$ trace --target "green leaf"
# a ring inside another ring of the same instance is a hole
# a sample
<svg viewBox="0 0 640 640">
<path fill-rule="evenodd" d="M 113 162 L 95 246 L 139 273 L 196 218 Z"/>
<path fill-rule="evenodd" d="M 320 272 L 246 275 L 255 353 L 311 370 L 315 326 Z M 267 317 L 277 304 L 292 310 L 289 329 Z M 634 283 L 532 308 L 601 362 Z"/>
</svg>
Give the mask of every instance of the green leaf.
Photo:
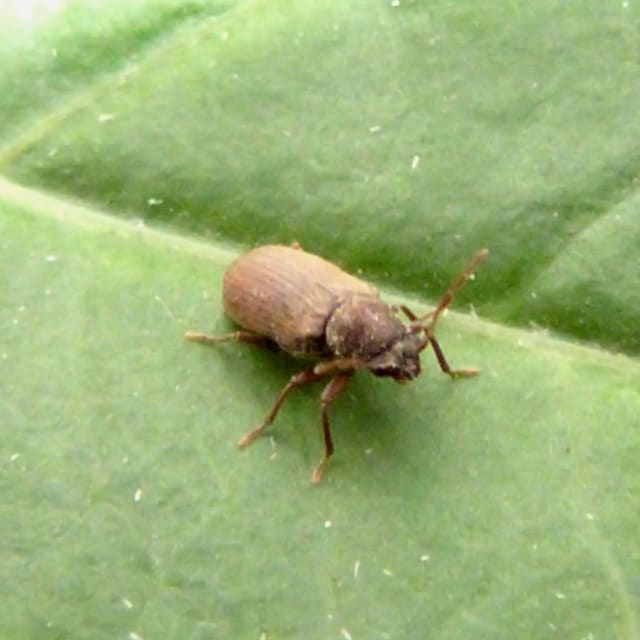
<svg viewBox="0 0 640 640">
<path fill-rule="evenodd" d="M 631 4 L 388 2 L 162 2 L 135 5 L 74 3 L 30 28 L 2 20 L 0 107 L 6 115 L 0 131 L 0 316 L 0 436 L 0 487 L 5 497 L 0 514 L 0 629 L 11 638 L 479 638 L 636 638 L 639 634 L 640 373 L 637 322 L 640 312 L 640 224 L 637 212 L 638 9 Z M 294 241 L 382 285 L 385 299 L 425 311 L 480 246 L 490 246 L 491 257 L 455 304 L 478 314 L 444 316 L 437 335 L 452 366 L 479 366 L 479 377 L 451 382 L 428 352 L 423 358 L 424 375 L 409 386 L 358 374 L 330 412 L 337 451 L 321 486 L 312 488 L 309 477 L 323 450 L 318 403 L 322 385 L 302 390 L 289 399 L 268 435 L 240 453 L 233 443 L 262 419 L 281 386 L 305 364 L 288 357 L 230 344 L 208 349 L 183 341 L 184 330 L 226 331 L 220 298 L 222 272 L 244 244 Z"/>
</svg>

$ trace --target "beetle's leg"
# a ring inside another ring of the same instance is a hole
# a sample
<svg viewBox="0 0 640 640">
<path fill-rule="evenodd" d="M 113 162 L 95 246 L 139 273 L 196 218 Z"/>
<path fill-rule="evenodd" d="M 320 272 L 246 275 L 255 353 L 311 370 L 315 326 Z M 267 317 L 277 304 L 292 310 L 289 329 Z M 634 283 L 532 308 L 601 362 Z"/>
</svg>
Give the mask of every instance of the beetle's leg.
<svg viewBox="0 0 640 640">
<path fill-rule="evenodd" d="M 425 319 L 431 316 L 431 321 L 429 325 L 429 329 L 433 330 L 438 319 L 441 314 L 449 305 L 454 299 L 456 295 L 473 275 L 482 262 L 487 258 L 490 252 L 486 248 L 479 251 L 471 260 L 462 272 L 451 284 L 440 300 L 436 308 L 430 313 L 425 315 L 420 319 Z"/>
<path fill-rule="evenodd" d="M 418 321 L 416 320 L 422 321 L 429 318 L 435 314 L 435 309 L 419 317 L 410 309 L 405 305 L 398 305 L 397 309 L 401 311 L 406 315 L 409 320 L 414 321 Z"/>
<path fill-rule="evenodd" d="M 318 484 L 321 480 L 327 465 L 334 451 L 328 415 L 328 408 L 343 390 L 346 386 L 351 376 L 351 372 L 341 372 L 334 377 L 325 388 L 321 397 L 321 403 L 323 427 L 323 431 L 325 443 L 325 455 L 315 469 L 312 478 L 313 484 Z"/>
<path fill-rule="evenodd" d="M 423 322 L 435 314 L 435 309 L 419 317 L 410 309 L 405 305 L 401 305 L 392 307 L 396 312 L 400 311 L 404 313 L 411 322 L 412 331 L 418 332 L 424 330 L 425 335 L 429 335 L 429 329 L 423 325 Z"/>
<path fill-rule="evenodd" d="M 317 373 L 313 368 L 301 372 L 292 376 L 287 384 L 279 393 L 273 405 L 264 421 L 259 425 L 240 439 L 237 444 L 242 448 L 247 446 L 252 442 L 273 422 L 285 400 L 292 391 L 297 388 L 306 384 L 314 382 L 324 377 L 326 373 Z"/>
<path fill-rule="evenodd" d="M 453 300 L 458 292 L 473 275 L 476 270 L 487 257 L 489 253 L 487 249 L 482 249 L 474 256 L 462 272 L 451 284 L 442 297 L 434 310 L 418 318 L 406 305 L 400 305 L 399 309 L 408 317 L 412 324 L 412 330 L 417 331 L 421 328 L 426 336 L 420 350 L 431 344 L 442 371 L 453 378 L 468 377 L 478 374 L 478 370 L 473 368 L 453 370 L 448 363 L 440 346 L 433 333 L 438 318 Z M 431 319 L 428 325 L 421 324 L 427 319 Z"/>
<path fill-rule="evenodd" d="M 405 305 L 400 305 L 396 308 L 401 311 L 407 316 L 409 320 L 413 321 L 418 319 L 418 316 Z"/>
<path fill-rule="evenodd" d="M 266 337 L 249 331 L 240 330 L 234 332 L 218 335 L 211 335 L 199 332 L 187 331 L 184 336 L 188 340 L 202 344 L 209 345 L 214 345 L 221 342 L 232 341 L 258 346 L 272 350 L 278 350 L 277 346 L 273 341 Z"/>
<path fill-rule="evenodd" d="M 440 367 L 443 373 L 447 374 L 454 378 L 470 377 L 477 374 L 478 370 L 473 368 L 454 370 L 451 369 L 438 342 L 434 336 L 430 334 L 429 338 L 429 342 L 432 346 Z"/>
</svg>

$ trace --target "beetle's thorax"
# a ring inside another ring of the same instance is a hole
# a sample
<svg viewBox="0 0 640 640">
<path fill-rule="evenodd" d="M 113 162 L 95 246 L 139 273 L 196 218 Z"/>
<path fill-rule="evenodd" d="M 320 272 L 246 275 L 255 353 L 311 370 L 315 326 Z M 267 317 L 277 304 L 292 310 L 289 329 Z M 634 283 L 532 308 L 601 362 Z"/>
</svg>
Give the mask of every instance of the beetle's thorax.
<svg viewBox="0 0 640 640">
<path fill-rule="evenodd" d="M 328 347 L 338 357 L 355 359 L 360 361 L 377 376 L 391 376 L 398 381 L 405 381 L 415 378 L 420 372 L 419 353 L 423 345 L 421 338 L 404 325 L 389 306 L 378 299 L 365 296 L 354 295 L 344 299 L 332 313 L 327 324 L 325 334 Z"/>
</svg>

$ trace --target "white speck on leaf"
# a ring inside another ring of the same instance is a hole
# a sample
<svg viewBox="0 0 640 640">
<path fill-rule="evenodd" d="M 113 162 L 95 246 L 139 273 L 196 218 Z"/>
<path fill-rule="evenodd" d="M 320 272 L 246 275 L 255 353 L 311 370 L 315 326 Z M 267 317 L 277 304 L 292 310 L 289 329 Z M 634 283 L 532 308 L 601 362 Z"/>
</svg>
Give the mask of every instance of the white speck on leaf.
<svg viewBox="0 0 640 640">
<path fill-rule="evenodd" d="M 229 34 L 227 31 L 223 31 L 220 35 L 220 36 L 223 41 L 227 41 L 229 38 Z"/>
<path fill-rule="evenodd" d="M 45 259 L 48 262 L 56 262 L 58 259 L 58 257 L 54 255 L 47 255 Z"/>
<path fill-rule="evenodd" d="M 354 578 L 357 578 L 359 573 L 360 564 L 360 560 L 357 560 L 354 565 L 354 570 L 353 572 Z"/>
<path fill-rule="evenodd" d="M 124 597 L 121 598 L 122 603 L 127 609 L 131 609 L 133 608 L 133 604 L 128 598 Z"/>
<path fill-rule="evenodd" d="M 154 300 L 158 302 L 163 308 L 165 312 L 171 319 L 175 321 L 176 319 L 175 315 L 173 314 L 171 310 L 161 297 L 156 294 L 155 296 L 154 294 Z"/>
<path fill-rule="evenodd" d="M 586 519 L 593 521 L 595 518 L 594 514 L 589 512 L 588 511 L 585 515 Z"/>
<path fill-rule="evenodd" d="M 115 118 L 115 114 L 111 113 L 102 113 L 98 115 L 98 121 L 101 123 L 107 122 Z"/>
<path fill-rule="evenodd" d="M 326 528 L 327 529 L 332 527 L 332 523 L 331 520 L 325 520 L 324 524 L 324 528 Z"/>
<path fill-rule="evenodd" d="M 346 640 L 352 640 L 352 637 L 349 631 L 344 627 L 340 630 L 342 637 Z"/>
<path fill-rule="evenodd" d="M 377 125 L 374 125 L 369 127 L 369 132 L 372 133 L 376 133 L 380 131 L 381 131 L 381 126 Z"/>
<path fill-rule="evenodd" d="M 10 457 L 10 462 L 14 462 L 20 458 L 20 454 L 18 453 L 13 453 Z"/>
<path fill-rule="evenodd" d="M 150 206 L 157 206 L 163 204 L 163 199 L 159 198 L 152 197 L 148 197 L 147 204 Z"/>
<path fill-rule="evenodd" d="M 414 170 L 418 167 L 418 166 L 420 162 L 420 156 L 416 155 L 414 155 L 412 159 L 411 167 L 413 171 Z"/>
<path fill-rule="evenodd" d="M 134 500 L 135 502 L 139 502 L 142 499 L 143 493 L 141 488 L 137 488 L 134 494 Z"/>
<path fill-rule="evenodd" d="M 129 640 L 144 640 L 144 638 L 138 633 L 134 631 L 132 631 L 128 633 Z"/>
<path fill-rule="evenodd" d="M 391 7 L 395 8 L 400 6 L 400 0 L 391 0 Z"/>
<path fill-rule="evenodd" d="M 428 554 L 424 554 L 420 556 L 420 561 L 422 562 L 426 562 L 430 560 L 430 555 Z"/>
<path fill-rule="evenodd" d="M 556 592 L 555 594 L 556 598 L 562 600 L 566 599 L 566 595 L 564 593 L 560 592 Z"/>
<path fill-rule="evenodd" d="M 390 577 L 394 575 L 392 571 L 387 568 L 383 568 L 383 574 Z"/>
</svg>

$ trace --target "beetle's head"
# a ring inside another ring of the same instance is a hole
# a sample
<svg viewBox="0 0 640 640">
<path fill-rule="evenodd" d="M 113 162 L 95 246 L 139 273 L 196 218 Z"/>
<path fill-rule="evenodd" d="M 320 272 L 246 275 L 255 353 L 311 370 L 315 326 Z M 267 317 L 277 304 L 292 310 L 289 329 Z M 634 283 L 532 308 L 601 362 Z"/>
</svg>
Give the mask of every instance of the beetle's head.
<svg viewBox="0 0 640 640">
<path fill-rule="evenodd" d="M 397 383 L 406 383 L 416 378 L 421 373 L 420 358 L 420 353 L 426 344 L 423 338 L 414 332 L 406 330 L 404 335 L 383 352 L 370 360 L 367 366 L 376 376 L 393 378 Z"/>
<path fill-rule="evenodd" d="M 420 325 L 406 327 L 399 319 L 393 309 L 378 299 L 364 296 L 352 296 L 335 309 L 326 327 L 327 344 L 336 356 L 358 360 L 375 375 L 390 377 L 399 382 L 408 382 L 420 374 L 420 366 L 419 355 L 426 343 L 420 334 L 424 328 Z"/>
</svg>

